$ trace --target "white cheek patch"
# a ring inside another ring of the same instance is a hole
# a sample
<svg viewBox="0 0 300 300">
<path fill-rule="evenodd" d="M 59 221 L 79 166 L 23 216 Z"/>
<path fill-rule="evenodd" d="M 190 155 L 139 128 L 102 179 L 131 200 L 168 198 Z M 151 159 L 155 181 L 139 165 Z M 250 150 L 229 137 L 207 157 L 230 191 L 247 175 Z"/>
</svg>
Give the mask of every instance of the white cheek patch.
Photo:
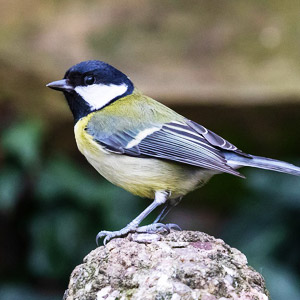
<svg viewBox="0 0 300 300">
<path fill-rule="evenodd" d="M 124 84 L 118 85 L 111 84 L 109 85 L 99 84 L 95 84 L 87 86 L 76 86 L 75 91 L 88 103 L 92 110 L 96 110 L 100 109 L 106 105 L 112 100 L 117 97 L 122 95 L 123 94 L 127 91 L 128 87 L 127 85 L 123 83 Z"/>
</svg>

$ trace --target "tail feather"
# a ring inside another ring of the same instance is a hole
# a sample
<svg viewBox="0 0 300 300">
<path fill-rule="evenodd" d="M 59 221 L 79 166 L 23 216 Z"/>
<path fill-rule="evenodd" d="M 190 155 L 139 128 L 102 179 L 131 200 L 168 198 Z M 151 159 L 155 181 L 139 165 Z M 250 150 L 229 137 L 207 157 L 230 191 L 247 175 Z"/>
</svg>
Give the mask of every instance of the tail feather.
<svg viewBox="0 0 300 300">
<path fill-rule="evenodd" d="M 252 158 L 243 157 L 238 155 L 234 153 L 226 153 L 225 156 L 228 166 L 229 164 L 232 168 L 236 169 L 240 167 L 247 166 L 259 168 L 269 170 L 285 173 L 297 176 L 300 176 L 300 167 L 294 165 L 283 161 L 268 158 L 257 156 L 251 155 Z"/>
</svg>

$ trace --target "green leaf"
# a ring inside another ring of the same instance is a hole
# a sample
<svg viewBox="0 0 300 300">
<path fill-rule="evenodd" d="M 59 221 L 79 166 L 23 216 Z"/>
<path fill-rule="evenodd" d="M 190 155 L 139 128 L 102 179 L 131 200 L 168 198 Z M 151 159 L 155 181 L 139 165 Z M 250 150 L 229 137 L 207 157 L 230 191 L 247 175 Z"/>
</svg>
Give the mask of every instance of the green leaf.
<svg viewBox="0 0 300 300">
<path fill-rule="evenodd" d="M 42 140 L 43 130 L 43 126 L 40 120 L 28 120 L 26 121 L 20 122 L 5 130 L 1 137 L 1 140 L 4 153 L 8 156 L 11 156 L 19 162 L 22 166 L 27 167 L 31 167 L 35 166 L 39 163 L 40 159 L 40 153 Z"/>
<path fill-rule="evenodd" d="M 12 210 L 14 207 L 17 201 L 21 191 L 23 187 L 21 180 L 22 178 L 21 172 L 17 169 L 12 167 L 7 167 L 0 170 L 0 210 Z"/>
</svg>

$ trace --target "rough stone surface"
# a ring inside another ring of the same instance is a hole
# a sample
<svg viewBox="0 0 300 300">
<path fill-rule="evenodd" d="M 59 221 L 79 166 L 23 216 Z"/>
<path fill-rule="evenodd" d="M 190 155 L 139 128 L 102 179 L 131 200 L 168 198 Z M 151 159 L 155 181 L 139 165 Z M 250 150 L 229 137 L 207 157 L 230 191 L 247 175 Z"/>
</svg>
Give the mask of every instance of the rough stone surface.
<svg viewBox="0 0 300 300">
<path fill-rule="evenodd" d="M 172 232 L 168 235 L 160 237 L 158 241 L 153 240 L 149 243 L 135 242 L 133 234 L 123 238 L 114 239 L 105 246 L 99 247 L 86 256 L 83 263 L 75 268 L 71 275 L 69 285 L 64 298 L 68 300 L 78 299 L 83 300 L 103 299 L 110 300 L 117 299 L 121 300 L 130 299 L 161 300 L 165 299 L 176 300 L 182 299 L 223 300 L 230 299 L 265 300 L 269 299 L 264 280 L 260 274 L 247 265 L 247 259 L 240 251 L 227 245 L 221 240 L 200 232 L 183 231 L 181 232 Z"/>
</svg>

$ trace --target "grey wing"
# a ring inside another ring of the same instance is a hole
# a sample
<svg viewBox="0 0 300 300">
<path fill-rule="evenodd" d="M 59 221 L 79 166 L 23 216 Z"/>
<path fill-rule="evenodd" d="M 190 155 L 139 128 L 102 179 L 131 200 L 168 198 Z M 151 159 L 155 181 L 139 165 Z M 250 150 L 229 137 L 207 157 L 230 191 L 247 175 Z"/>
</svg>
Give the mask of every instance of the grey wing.
<svg viewBox="0 0 300 300">
<path fill-rule="evenodd" d="M 133 156 L 141 156 L 141 154 L 138 147 L 137 146 L 133 146 L 129 148 L 125 147 L 131 142 L 135 140 L 135 138 L 138 134 L 138 132 L 131 131 L 129 130 L 128 132 L 124 131 L 115 133 L 108 136 L 104 136 L 100 133 L 96 134 L 92 132 L 87 132 L 92 135 L 95 141 L 105 148 L 106 150 L 119 154 L 125 154 Z"/>
<path fill-rule="evenodd" d="M 96 141 L 108 150 L 116 153 L 140 157 L 150 157 L 178 162 L 190 165 L 232 174 L 243 177 L 240 173 L 230 167 L 220 149 L 219 149 L 212 143 L 202 134 L 193 128 L 187 123 L 175 122 L 171 122 L 166 124 L 158 126 L 154 126 L 138 131 L 134 129 L 123 130 L 109 135 L 101 135 L 101 132 L 92 132 L 88 130 L 88 133 L 92 135 Z M 239 151 L 236 147 L 232 151 Z"/>
<path fill-rule="evenodd" d="M 195 122 L 190 120 L 186 120 L 186 124 L 195 131 L 202 135 L 210 144 L 219 148 L 223 150 L 230 151 L 234 152 L 240 155 L 248 158 L 252 158 L 250 154 L 245 153 L 229 142 L 220 136 L 201 125 Z"/>
</svg>

